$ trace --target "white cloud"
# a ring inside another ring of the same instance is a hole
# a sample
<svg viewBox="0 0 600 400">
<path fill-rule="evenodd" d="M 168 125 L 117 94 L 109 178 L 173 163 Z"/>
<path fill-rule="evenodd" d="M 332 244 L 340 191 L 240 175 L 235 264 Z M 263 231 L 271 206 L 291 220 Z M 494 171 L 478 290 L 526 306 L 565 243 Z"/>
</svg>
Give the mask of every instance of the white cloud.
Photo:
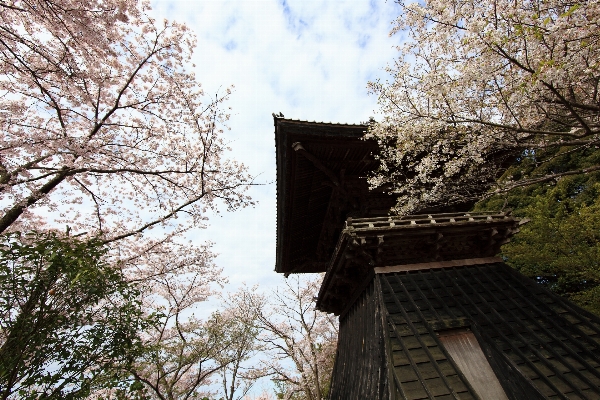
<svg viewBox="0 0 600 400">
<path fill-rule="evenodd" d="M 158 17 L 187 23 L 198 36 L 198 47 L 194 56 L 195 72 L 208 94 L 234 84 L 236 88 L 229 104 L 232 108 L 231 131 L 227 133 L 232 142 L 232 157 L 245 163 L 264 185 L 251 189 L 252 196 L 260 202 L 255 208 L 213 217 L 208 229 L 195 232 L 193 240 L 210 239 L 216 243 L 215 249 L 221 254 L 217 260 L 230 278 L 232 288 L 244 281 L 249 284 L 274 282 L 275 228 L 275 156 L 272 112 L 283 112 L 286 117 L 312 120 L 355 123 L 367 120 L 376 107 L 376 98 L 367 95 L 366 82 L 384 76 L 383 68 L 396 54 L 394 47 L 400 39 L 388 36 L 391 22 L 399 9 L 394 2 L 348 0 L 344 1 L 288 0 L 276 1 L 182 1 L 153 1 L 154 14 Z"/>
<path fill-rule="evenodd" d="M 231 131 L 226 133 L 232 142 L 232 157 L 244 162 L 265 186 L 250 189 L 252 194 L 259 203 L 255 208 L 211 218 L 209 229 L 196 232 L 193 239 L 210 239 L 216 243 L 216 250 L 221 253 L 217 261 L 225 270 L 234 287 L 244 280 L 250 285 L 272 281 L 275 249 L 275 156 L 272 112 L 283 112 L 286 117 L 312 120 L 356 123 L 367 120 L 376 107 L 376 98 L 367 95 L 366 82 L 384 75 L 382 68 L 397 54 L 393 47 L 399 39 L 389 37 L 390 24 L 397 11 L 397 4 L 390 2 L 349 0 L 345 1 L 288 0 L 278 1 L 153 1 L 154 14 L 158 17 L 187 23 L 198 36 L 198 46 L 194 56 L 195 72 L 207 93 L 213 93 L 232 84 L 236 87 L 229 104 L 232 108 Z"/>
<path fill-rule="evenodd" d="M 393 1 L 345 0 L 334 1 L 300 0 L 265 1 L 247 0 L 164 1 L 154 0 L 154 16 L 186 23 L 197 34 L 198 46 L 194 56 L 195 72 L 207 94 L 236 85 L 229 104 L 232 108 L 231 131 L 227 132 L 233 150 L 231 156 L 246 164 L 264 185 L 251 188 L 250 193 L 260 203 L 253 208 L 211 217 L 208 229 L 194 231 L 189 239 L 215 241 L 214 250 L 220 254 L 217 261 L 229 278 L 228 290 L 235 290 L 244 282 L 250 286 L 258 283 L 265 291 L 282 282 L 274 271 L 275 260 L 276 210 L 274 130 L 271 112 L 283 112 L 287 118 L 354 123 L 366 121 L 376 107 L 376 97 L 367 95 L 366 82 L 384 76 L 383 68 L 396 54 L 395 46 L 401 38 L 388 36 L 394 16 L 398 14 L 398 7 Z"/>
</svg>

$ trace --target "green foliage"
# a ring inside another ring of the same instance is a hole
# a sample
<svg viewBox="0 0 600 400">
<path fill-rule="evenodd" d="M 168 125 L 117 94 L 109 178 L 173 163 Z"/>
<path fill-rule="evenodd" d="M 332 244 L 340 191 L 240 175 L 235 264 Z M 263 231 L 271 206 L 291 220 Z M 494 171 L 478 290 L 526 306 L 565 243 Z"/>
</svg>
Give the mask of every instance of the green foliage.
<svg viewBox="0 0 600 400">
<path fill-rule="evenodd" d="M 491 198 L 477 205 L 475 210 L 512 209 L 516 216 L 530 219 L 529 223 L 521 227 L 521 232 L 502 248 L 502 255 L 511 266 L 558 294 L 566 297 L 590 311 L 600 315 L 600 174 L 593 173 L 585 175 L 567 176 L 557 181 L 516 189 L 504 195 Z M 584 168 L 600 160 L 600 151 L 594 148 L 579 153 L 571 152 L 569 148 L 563 148 L 553 154 L 525 153 L 504 175 L 503 179 L 534 178 L 541 175 L 556 173 L 575 168 Z"/>
<path fill-rule="evenodd" d="M 84 241 L 69 237 L 60 237 L 54 233 L 11 233 L 0 237 L 0 399 L 41 399 L 62 398 L 73 399 L 86 397 L 94 388 L 118 386 L 120 379 L 118 371 L 135 357 L 140 348 L 138 333 L 149 321 L 142 316 L 138 289 L 126 281 L 119 270 L 105 261 L 106 248 L 97 240 Z"/>
</svg>

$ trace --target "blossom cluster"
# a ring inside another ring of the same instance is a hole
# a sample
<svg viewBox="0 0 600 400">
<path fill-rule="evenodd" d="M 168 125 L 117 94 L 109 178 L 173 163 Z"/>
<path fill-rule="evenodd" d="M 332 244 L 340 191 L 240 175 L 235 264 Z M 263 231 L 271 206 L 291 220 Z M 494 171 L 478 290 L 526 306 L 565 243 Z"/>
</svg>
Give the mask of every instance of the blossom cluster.
<svg viewBox="0 0 600 400">
<path fill-rule="evenodd" d="M 431 0 L 404 5 L 402 15 L 397 18 L 392 34 L 404 34 L 407 40 L 399 47 L 400 57 L 387 69 L 393 79 L 388 82 L 370 82 L 370 90 L 378 95 L 383 119 L 372 125 L 366 137 L 379 141 L 381 168 L 370 180 L 372 187 L 383 186 L 399 195 L 396 213 L 410 213 L 427 207 L 469 202 L 485 194 L 498 193 L 529 182 L 497 181 L 506 165 L 525 152 L 532 154 L 552 147 L 571 146 L 575 151 L 597 145 L 600 138 L 600 99 L 598 94 L 600 75 L 600 3 L 594 0 L 575 3 L 563 0 L 513 2 L 505 0 Z M 533 177 L 530 182 L 555 179 L 559 176 Z"/>
</svg>

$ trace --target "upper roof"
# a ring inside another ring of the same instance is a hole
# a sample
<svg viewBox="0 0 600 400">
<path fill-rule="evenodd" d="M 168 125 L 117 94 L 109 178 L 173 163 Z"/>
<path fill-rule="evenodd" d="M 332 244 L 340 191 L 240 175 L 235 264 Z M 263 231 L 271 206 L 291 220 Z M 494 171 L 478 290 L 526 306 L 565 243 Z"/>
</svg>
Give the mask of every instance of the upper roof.
<svg viewBox="0 0 600 400">
<path fill-rule="evenodd" d="M 377 142 L 362 138 L 369 127 L 363 124 L 347 124 L 324 122 L 313 122 L 283 118 L 274 114 L 277 170 L 277 227 L 276 272 L 288 274 L 325 272 L 347 217 L 359 217 L 363 218 L 387 216 L 396 202 L 396 197 L 392 194 L 385 193 L 379 188 L 370 191 L 367 179 L 367 174 L 378 167 L 376 156 L 379 148 Z M 472 207 L 472 202 L 442 208 L 423 210 L 422 212 L 442 212 L 465 211 Z"/>
<path fill-rule="evenodd" d="M 394 203 L 394 198 L 379 191 L 369 192 L 366 175 L 378 165 L 373 155 L 377 150 L 377 143 L 361 139 L 367 129 L 367 125 L 324 123 L 287 119 L 274 115 L 277 169 L 277 232 L 276 271 L 282 273 L 324 272 L 344 222 L 348 216 L 367 216 L 386 215 Z"/>
</svg>

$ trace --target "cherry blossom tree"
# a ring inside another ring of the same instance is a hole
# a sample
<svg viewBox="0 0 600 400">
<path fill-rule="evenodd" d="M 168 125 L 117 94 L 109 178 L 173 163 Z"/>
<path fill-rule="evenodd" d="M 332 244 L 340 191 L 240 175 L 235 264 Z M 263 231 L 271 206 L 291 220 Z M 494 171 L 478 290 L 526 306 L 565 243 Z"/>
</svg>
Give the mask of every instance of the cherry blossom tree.
<svg viewBox="0 0 600 400">
<path fill-rule="evenodd" d="M 246 295 L 244 291 L 227 296 L 220 309 L 204 320 L 186 314 L 192 313 L 198 302 L 215 293 L 211 285 L 218 281 L 217 268 L 206 263 L 204 268 L 197 271 L 184 283 L 180 280 L 175 284 L 171 278 L 160 275 L 154 279 L 157 303 L 154 308 L 164 316 L 160 322 L 146 332 L 145 345 L 147 351 L 130 369 L 133 381 L 141 383 L 138 387 L 150 399 L 222 398 L 227 400 L 242 399 L 258 378 L 265 375 L 264 368 L 245 364 L 261 347 L 257 341 L 258 330 L 256 308 L 248 306 L 249 302 L 244 301 Z M 198 298 L 198 285 L 203 289 L 204 298 Z M 223 390 L 216 390 L 214 386 L 220 386 Z"/>
<path fill-rule="evenodd" d="M 259 379 L 269 375 L 270 371 L 257 361 L 266 348 L 258 339 L 260 332 L 259 315 L 265 304 L 264 297 L 256 295 L 257 286 L 250 288 L 243 286 L 239 291 L 221 296 L 223 300 L 223 307 L 222 315 L 225 320 L 229 321 L 228 328 L 228 334 L 232 339 L 232 344 L 229 348 L 222 352 L 219 359 L 223 367 L 220 372 L 218 379 L 222 388 L 219 392 L 219 398 L 226 400 L 243 400 Z"/>
<path fill-rule="evenodd" d="M 132 0 L 51 0 L 0 1 L 0 76 L 0 126 L 3 134 L 0 150 L 0 230 L 25 230 L 50 224 L 62 226 L 69 225 L 73 232 L 99 236 L 107 243 L 119 241 L 120 258 L 125 258 L 147 253 L 166 254 L 165 247 L 191 227 L 201 227 L 209 209 L 214 209 L 221 199 L 230 210 L 249 204 L 250 200 L 244 192 L 252 180 L 243 165 L 225 158 L 228 145 L 222 137 L 224 122 L 229 118 L 223 105 L 230 93 L 228 88 L 215 97 L 206 96 L 190 68 L 190 57 L 196 44 L 194 36 L 185 25 L 167 21 L 156 21 L 149 14 L 149 2 Z M 145 232 L 155 227 L 163 227 L 163 233 L 151 239 Z"/>
<path fill-rule="evenodd" d="M 383 187 L 399 195 L 395 212 L 410 213 L 426 207 L 468 202 L 539 182 L 552 182 L 562 177 L 600 170 L 599 158 L 575 169 L 538 168 L 565 154 L 589 152 L 600 145 L 600 3 L 596 0 L 577 2 L 562 0 L 526 1 L 486 0 L 429 0 L 402 5 L 403 13 L 396 19 L 392 34 L 404 35 L 399 58 L 387 68 L 393 80 L 370 82 L 370 90 L 378 95 L 383 119 L 371 124 L 367 137 L 378 141 L 381 148 L 381 169 L 369 179 L 373 187 Z M 516 174 L 502 175 L 507 165 L 527 159 L 532 168 L 523 168 Z"/>
<path fill-rule="evenodd" d="M 253 180 L 244 165 L 227 158 L 228 146 L 224 133 L 229 115 L 225 105 L 232 88 L 223 89 L 215 95 L 206 95 L 192 71 L 191 56 L 196 44 L 195 36 L 184 24 L 152 19 L 149 2 L 144 0 L 0 0 L 0 127 L 2 138 L 0 149 L 0 232 L 64 229 L 65 224 L 73 236 L 93 237 L 109 247 L 108 261 L 125 273 L 126 279 L 141 288 L 146 313 L 162 313 L 164 323 L 145 333 L 145 345 L 173 359 L 156 358 L 166 366 L 179 355 L 197 357 L 181 367 L 196 366 L 215 359 L 218 346 L 231 341 L 217 320 L 202 321 L 187 317 L 191 308 L 210 294 L 212 285 L 224 282 L 214 263 L 209 244 L 184 243 L 183 237 L 191 228 L 204 228 L 208 212 L 218 212 L 221 205 L 231 210 L 253 204 L 245 192 Z M 198 388 L 217 370 L 204 364 L 197 374 L 181 372 L 176 379 L 194 381 Z M 135 369 L 138 381 L 154 379 L 162 373 L 142 358 Z"/>
<path fill-rule="evenodd" d="M 315 309 L 315 299 L 322 281 L 321 277 L 309 279 L 296 276 L 286 279 L 284 288 L 271 294 L 258 312 L 258 322 L 262 332 L 261 340 L 267 345 L 267 353 L 271 356 L 263 361 L 273 379 L 284 392 L 278 395 L 283 395 L 285 399 L 300 399 L 319 400 L 327 398 L 337 344 L 338 326 L 335 316 L 323 313 Z"/>
<path fill-rule="evenodd" d="M 164 269 L 151 276 L 144 276 L 142 280 L 147 289 L 144 304 L 145 311 L 161 315 L 160 322 L 145 331 L 143 336 L 145 351 L 144 355 L 138 358 L 129 371 L 133 380 L 142 384 L 138 386 L 152 399 L 174 399 L 210 395 L 206 388 L 212 375 L 222 367 L 216 361 L 220 353 L 230 345 L 226 337 L 226 323 L 217 313 L 205 320 L 197 318 L 193 312 L 198 303 L 205 301 L 215 292 L 214 284 L 224 284 L 224 279 L 212 261 L 214 257 L 209 248 L 203 248 L 201 259 L 191 260 L 183 260 L 183 266 L 160 264 Z M 156 265 L 155 255 L 151 253 L 140 263 L 144 265 Z M 188 267 L 192 265 L 197 266 L 193 272 Z M 176 257 L 174 262 L 181 262 Z"/>
</svg>

